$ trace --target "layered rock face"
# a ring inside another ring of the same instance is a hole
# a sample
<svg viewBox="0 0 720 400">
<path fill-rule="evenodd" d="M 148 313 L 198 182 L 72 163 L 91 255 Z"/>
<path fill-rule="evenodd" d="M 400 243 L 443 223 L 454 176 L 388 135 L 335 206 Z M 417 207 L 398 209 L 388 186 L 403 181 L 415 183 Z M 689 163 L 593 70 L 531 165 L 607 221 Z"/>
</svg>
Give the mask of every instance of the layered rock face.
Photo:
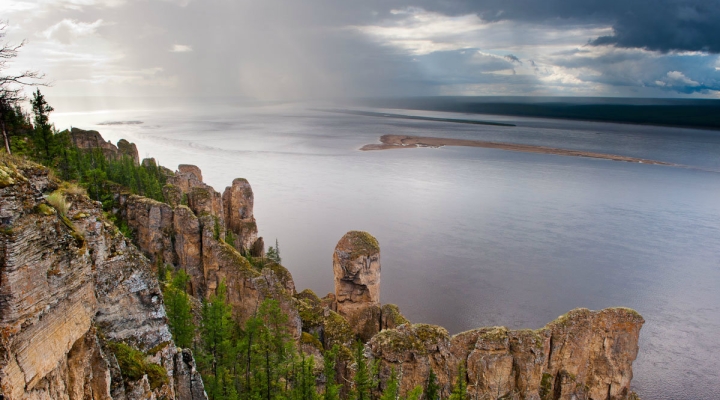
<svg viewBox="0 0 720 400">
<path fill-rule="evenodd" d="M 92 130 L 84 130 L 76 128 L 71 128 L 70 135 L 73 145 L 81 149 L 93 149 L 98 148 L 102 150 L 107 159 L 118 159 L 123 156 L 127 156 L 131 158 L 137 166 L 139 164 L 139 156 L 137 148 L 135 144 L 131 143 L 124 139 L 118 141 L 117 146 L 103 139 L 99 132 Z"/>
<path fill-rule="evenodd" d="M 5 399 L 142 399 L 148 398 L 205 399 L 205 394 L 191 355 L 176 348 L 169 333 L 160 289 L 147 259 L 105 220 L 98 205 L 74 190 L 58 191 L 66 199 L 65 204 L 49 205 L 42 193 L 57 189 L 57 183 L 49 179 L 47 169 L 31 163 L 4 158 L 0 162 L 0 229 L 0 325 L 3 335 L 0 345 L 0 392 Z M 122 374 L 113 350 L 114 343 L 125 343 L 147 355 L 147 362 L 160 365 L 167 376 L 156 381 L 145 375 L 138 381 L 127 380 Z"/>
<path fill-rule="evenodd" d="M 253 214 L 253 194 L 249 183 L 243 179 L 235 179 L 222 196 L 210 186 L 202 182 L 202 172 L 198 167 L 190 165 L 180 165 L 177 171 L 169 175 L 164 190 L 168 203 L 163 203 L 139 196 L 131 195 L 119 199 L 125 218 L 135 233 L 135 243 L 157 265 L 171 265 L 176 269 L 183 269 L 190 277 L 189 293 L 200 299 L 213 295 L 221 281 L 228 287 L 227 299 L 232 306 L 235 318 L 242 323 L 253 314 L 264 299 L 271 298 L 278 300 L 283 311 L 289 316 L 291 332 L 299 338 L 301 330 L 301 322 L 294 301 L 295 287 L 290 273 L 281 265 L 267 262 L 263 269 L 255 268 L 240 252 L 246 252 L 257 258 L 264 255 L 262 240 L 257 234 L 257 228 Z"/>
<path fill-rule="evenodd" d="M 381 375 L 389 376 L 392 367 L 401 372 L 401 387 L 405 392 L 418 385 L 424 385 L 432 369 L 437 376 L 444 395 L 449 395 L 452 384 L 456 381 L 459 363 L 465 364 L 469 395 L 481 398 L 558 399 L 626 399 L 631 394 L 632 364 L 637 355 L 639 332 L 645 320 L 634 311 L 622 308 L 612 308 L 599 311 L 583 309 L 574 310 L 538 330 L 524 330 L 512 331 L 503 327 L 481 328 L 451 336 L 441 327 L 421 324 L 403 325 L 396 329 L 383 331 L 372 338 L 368 344 L 372 356 L 381 361 Z"/>
</svg>

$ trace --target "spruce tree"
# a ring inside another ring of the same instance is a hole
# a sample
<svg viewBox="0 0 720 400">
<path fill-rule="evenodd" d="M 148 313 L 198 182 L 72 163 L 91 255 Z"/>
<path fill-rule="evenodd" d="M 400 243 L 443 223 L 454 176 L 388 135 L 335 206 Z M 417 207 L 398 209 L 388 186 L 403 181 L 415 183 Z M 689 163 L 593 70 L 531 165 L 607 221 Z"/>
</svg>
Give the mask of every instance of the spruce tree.
<svg viewBox="0 0 720 400">
<path fill-rule="evenodd" d="M 35 142 L 41 153 L 38 158 L 43 159 L 48 163 L 52 160 L 51 153 L 51 148 L 54 147 L 53 140 L 53 134 L 52 127 L 49 123 L 49 114 L 54 110 L 47 102 L 38 88 L 33 94 L 33 98 L 31 101 L 34 117 L 35 133 Z"/>
<path fill-rule="evenodd" d="M 371 400 L 371 395 L 372 381 L 371 372 L 364 354 L 364 347 L 361 341 L 357 341 L 355 348 L 355 354 L 354 354 L 357 367 L 354 379 L 354 398 L 357 400 Z"/>
<path fill-rule="evenodd" d="M 466 371 L 465 367 L 464 362 L 461 362 L 458 367 L 458 374 L 456 382 L 449 398 L 451 400 L 468 400 L 467 392 Z"/>
<path fill-rule="evenodd" d="M 404 400 L 420 400 L 423 394 L 423 390 L 421 386 L 417 386 L 414 388 L 409 392 L 407 394 Z"/>
<path fill-rule="evenodd" d="M 231 307 L 226 301 L 227 289 L 223 280 L 209 300 L 203 303 L 202 312 L 201 334 L 202 342 L 201 352 L 202 368 L 204 372 L 203 376 L 208 378 L 211 387 L 207 387 L 208 393 L 218 393 L 218 386 L 229 379 L 223 376 L 235 363 L 235 347 L 232 341 L 234 326 Z M 224 397 L 211 397 L 211 400 L 219 400 Z"/>
<path fill-rule="evenodd" d="M 163 292 L 168 323 L 176 345 L 183 348 L 189 348 L 191 347 L 195 329 L 193 322 L 190 301 L 185 289 L 189 281 L 189 277 L 185 271 L 180 270 L 173 276 L 168 270 L 166 274 L 166 281 L 171 283 L 166 284 Z"/>
<path fill-rule="evenodd" d="M 393 366 L 391 370 L 391 375 L 389 379 L 386 384 L 386 387 L 381 396 L 380 400 L 398 400 L 399 394 L 399 381 L 397 373 Z"/>
<path fill-rule="evenodd" d="M 337 383 L 336 372 L 335 367 L 336 369 L 337 356 L 339 351 L 339 347 L 336 343 L 331 349 L 326 351 L 324 355 L 324 374 L 326 379 L 325 392 L 323 396 L 323 400 L 340 400 L 339 394 L 341 385 Z"/>
<path fill-rule="evenodd" d="M 424 392 L 425 396 L 425 400 L 439 400 L 439 395 L 440 387 L 437 381 L 437 377 L 431 368 L 425 388 Z"/>
</svg>

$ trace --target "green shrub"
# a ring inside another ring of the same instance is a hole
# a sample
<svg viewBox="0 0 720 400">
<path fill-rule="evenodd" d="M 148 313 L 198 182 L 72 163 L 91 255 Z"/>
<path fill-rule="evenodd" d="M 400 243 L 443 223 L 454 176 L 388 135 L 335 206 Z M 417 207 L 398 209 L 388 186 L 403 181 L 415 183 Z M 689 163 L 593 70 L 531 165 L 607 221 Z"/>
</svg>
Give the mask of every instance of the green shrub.
<svg viewBox="0 0 720 400">
<path fill-rule="evenodd" d="M 109 345 L 117 360 L 123 377 L 131 381 L 136 381 L 147 375 L 151 388 L 155 389 L 169 382 L 167 371 L 165 368 L 158 364 L 146 362 L 146 354 L 122 342 L 116 342 Z"/>
</svg>

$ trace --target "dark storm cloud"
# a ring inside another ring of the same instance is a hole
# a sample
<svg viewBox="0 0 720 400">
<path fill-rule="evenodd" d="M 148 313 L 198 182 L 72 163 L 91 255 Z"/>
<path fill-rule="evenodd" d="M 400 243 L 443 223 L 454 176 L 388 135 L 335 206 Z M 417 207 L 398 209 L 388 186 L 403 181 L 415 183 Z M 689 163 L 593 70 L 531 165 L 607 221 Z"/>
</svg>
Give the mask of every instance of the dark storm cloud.
<svg viewBox="0 0 720 400">
<path fill-rule="evenodd" d="M 334 0 L 233 0 L 42 0 L 10 0 L 9 19 L 20 22 L 17 39 L 31 39 L 23 54 L 28 67 L 46 71 L 57 84 L 48 90 L 64 94 L 89 93 L 101 95 L 167 94 L 191 96 L 234 95 L 268 99 L 455 94 L 532 94 L 625 95 L 717 94 L 720 58 L 711 54 L 720 52 L 720 33 L 711 22 L 720 21 L 719 0 L 612 0 L 602 1 L 556 0 L 496 0 L 474 1 L 446 0 L 372 0 L 341 2 Z"/>
<path fill-rule="evenodd" d="M 451 14 L 475 13 L 487 21 L 511 20 L 532 22 L 544 24 L 561 24 L 592 23 L 612 25 L 614 31 L 612 35 L 594 38 L 591 43 L 598 45 L 613 45 L 630 48 L 641 48 L 663 52 L 674 51 L 703 51 L 720 54 L 720 0 L 615 0 L 597 1 L 567 0 L 492 0 L 474 1 L 446 0 L 441 2 L 435 1 L 392 2 L 396 8 L 399 4 L 420 6 L 428 10 Z"/>
</svg>

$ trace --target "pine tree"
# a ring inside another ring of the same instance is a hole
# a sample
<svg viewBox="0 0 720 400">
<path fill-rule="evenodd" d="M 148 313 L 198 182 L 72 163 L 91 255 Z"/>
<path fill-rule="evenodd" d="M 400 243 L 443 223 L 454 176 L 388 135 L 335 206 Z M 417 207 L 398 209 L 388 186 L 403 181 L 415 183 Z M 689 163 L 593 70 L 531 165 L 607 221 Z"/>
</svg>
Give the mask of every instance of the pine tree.
<svg viewBox="0 0 720 400">
<path fill-rule="evenodd" d="M 391 375 L 389 379 L 386 384 L 386 387 L 381 396 L 380 400 L 398 400 L 399 394 L 399 381 L 397 373 L 393 366 L 391 370 Z"/>
<path fill-rule="evenodd" d="M 423 390 L 421 386 L 417 386 L 414 388 L 409 392 L 407 394 L 404 400 L 420 400 L 423 394 Z"/>
<path fill-rule="evenodd" d="M 326 379 L 325 390 L 323 400 L 340 400 L 339 394 L 341 385 L 337 384 L 336 371 L 335 371 L 339 347 L 336 343 L 331 349 L 326 351 L 324 355 L 324 374 Z"/>
<path fill-rule="evenodd" d="M 354 398 L 357 400 L 371 400 L 372 379 L 371 372 L 364 354 L 364 347 L 361 341 L 357 341 L 355 348 L 355 354 L 354 354 L 357 367 L 354 379 Z"/>
<path fill-rule="evenodd" d="M 183 348 L 189 348 L 192 344 L 195 328 L 193 323 L 191 307 L 189 297 L 185 290 L 186 286 L 189 281 L 189 277 L 185 271 L 180 270 L 173 276 L 168 270 L 166 274 L 166 281 L 171 283 L 166 285 L 163 291 L 166 311 L 168 318 L 168 323 L 176 345 Z"/>
<path fill-rule="evenodd" d="M 464 362 L 461 362 L 458 367 L 458 374 L 456 382 L 449 398 L 451 400 L 468 400 L 467 391 L 466 372 Z"/>
<path fill-rule="evenodd" d="M 319 400 L 315 383 L 315 377 L 313 373 L 314 363 L 314 358 L 310 357 L 305 357 L 305 354 L 301 350 L 300 357 L 293 368 L 295 372 L 293 382 L 292 398 L 296 400 Z"/>
<path fill-rule="evenodd" d="M 49 114 L 54 110 L 47 102 L 38 88 L 33 94 L 33 98 L 31 102 L 34 115 L 35 133 L 35 141 L 43 155 L 39 157 L 47 162 L 51 162 L 51 148 L 54 147 L 53 140 L 53 134 L 52 127 L 49 123 Z"/>
<path fill-rule="evenodd" d="M 288 382 L 295 350 L 294 343 L 287 327 L 288 317 L 280 308 L 278 300 L 266 299 L 259 308 L 258 315 L 262 323 L 258 330 L 257 339 L 253 347 L 255 351 L 254 364 L 252 368 L 253 378 L 253 392 L 259 399 L 270 400 L 278 398 L 282 395 L 283 387 L 280 383 L 281 381 Z"/>
<path fill-rule="evenodd" d="M 432 369 L 431 370 L 424 390 L 425 396 L 425 400 L 439 400 L 439 393 L 440 387 L 437 381 L 437 377 Z"/>
<path fill-rule="evenodd" d="M 227 380 L 222 374 L 235 365 L 235 347 L 232 340 L 234 325 L 231 306 L 226 301 L 227 289 L 223 280 L 209 300 L 203 303 L 202 312 L 201 334 L 202 344 L 200 357 L 204 377 L 207 377 L 210 384 L 207 388 L 208 393 L 218 393 L 218 385 Z M 211 400 L 219 400 L 224 397 L 211 397 Z"/>
</svg>

